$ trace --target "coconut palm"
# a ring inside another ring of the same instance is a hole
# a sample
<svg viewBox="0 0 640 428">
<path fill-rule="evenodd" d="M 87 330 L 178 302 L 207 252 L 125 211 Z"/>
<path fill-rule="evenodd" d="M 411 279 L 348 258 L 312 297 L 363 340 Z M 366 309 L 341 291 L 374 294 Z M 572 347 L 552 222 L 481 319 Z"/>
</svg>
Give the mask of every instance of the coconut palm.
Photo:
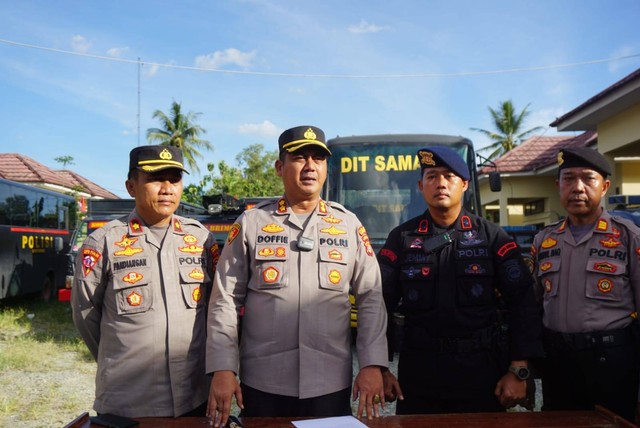
<svg viewBox="0 0 640 428">
<path fill-rule="evenodd" d="M 160 120 L 161 124 L 161 128 L 151 128 L 147 129 L 147 140 L 150 142 L 156 142 L 162 145 L 168 145 L 177 147 L 181 149 L 185 160 L 190 170 L 200 172 L 195 158 L 203 158 L 200 149 L 213 150 L 212 144 L 207 140 L 201 139 L 200 136 L 206 133 L 205 129 L 195 123 L 201 113 L 190 112 L 183 114 L 181 110 L 181 103 L 173 101 L 168 115 L 159 110 L 154 111 L 152 118 Z"/>
<path fill-rule="evenodd" d="M 511 150 L 521 143 L 527 136 L 542 129 L 542 127 L 536 127 L 520 133 L 525 118 L 531 113 L 528 110 L 529 104 L 517 115 L 515 109 L 511 100 L 502 101 L 498 109 L 488 108 L 492 117 L 496 132 L 492 131 L 475 128 L 470 128 L 471 130 L 481 132 L 494 142 L 488 146 L 477 151 L 480 152 L 487 151 L 491 153 L 487 156 L 487 160 L 494 160 Z"/>
</svg>

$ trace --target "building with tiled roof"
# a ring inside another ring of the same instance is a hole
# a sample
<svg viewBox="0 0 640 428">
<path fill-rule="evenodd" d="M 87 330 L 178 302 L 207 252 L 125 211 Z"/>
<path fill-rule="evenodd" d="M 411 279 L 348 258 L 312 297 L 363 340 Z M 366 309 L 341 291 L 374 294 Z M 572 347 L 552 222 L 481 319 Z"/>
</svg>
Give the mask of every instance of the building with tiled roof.
<svg viewBox="0 0 640 428">
<path fill-rule="evenodd" d="M 555 184 L 557 169 L 556 154 L 561 147 L 590 147 L 606 156 L 614 167 L 611 186 L 608 195 L 640 195 L 640 68 L 551 123 L 561 131 L 585 131 L 579 135 L 546 137 L 542 136 L 532 137 L 498 159 L 492 164 L 486 163 L 480 168 L 479 175 L 480 193 L 486 215 L 503 226 L 512 225 L 544 225 L 565 217 L 564 209 L 560 203 Z M 489 173 L 496 170 L 501 174 L 502 191 L 492 193 L 489 188 Z M 605 201 L 605 206 L 610 207 Z"/>
<path fill-rule="evenodd" d="M 532 175 L 531 174 L 554 166 L 557 160 L 557 152 L 560 147 L 586 147 L 595 145 L 597 142 L 597 133 L 593 131 L 589 131 L 574 137 L 564 136 L 534 136 L 528 139 L 495 161 L 495 166 L 499 172 L 504 173 Z M 480 173 L 486 173 L 492 171 L 493 167 L 484 167 L 480 169 Z"/>
<path fill-rule="evenodd" d="M 53 170 L 39 162 L 27 156 L 15 153 L 0 153 L 0 177 L 10 180 L 44 188 L 62 193 L 72 193 L 76 195 L 80 198 L 118 198 L 118 196 L 100 186 L 72 171 L 66 170 Z"/>
<path fill-rule="evenodd" d="M 597 143 L 597 132 L 589 131 L 576 136 L 534 136 L 528 139 L 489 165 L 486 164 L 479 169 L 481 198 L 485 215 L 501 225 L 533 225 L 540 226 L 559 219 L 562 212 L 555 186 L 555 180 L 557 172 L 557 153 L 560 148 L 569 147 L 594 147 Z M 500 172 L 502 187 L 501 192 L 493 192 L 489 189 L 488 174 L 494 171 Z"/>
</svg>

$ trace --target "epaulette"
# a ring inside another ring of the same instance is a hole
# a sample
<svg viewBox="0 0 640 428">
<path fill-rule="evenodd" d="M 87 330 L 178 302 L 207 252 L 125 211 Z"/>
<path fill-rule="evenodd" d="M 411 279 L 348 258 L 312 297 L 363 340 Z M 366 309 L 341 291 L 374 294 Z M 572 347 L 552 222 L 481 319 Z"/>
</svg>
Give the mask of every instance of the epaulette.
<svg viewBox="0 0 640 428">
<path fill-rule="evenodd" d="M 638 233 L 640 232 L 640 227 L 634 223 L 634 221 L 626 217 L 620 216 L 616 214 L 610 214 L 610 218 L 617 223 L 624 226 L 628 229 L 633 232 Z"/>
<path fill-rule="evenodd" d="M 255 208 L 261 208 L 266 206 L 272 204 L 278 200 L 279 199 L 275 198 L 273 199 L 265 200 L 257 203 L 252 209 Z"/>
<path fill-rule="evenodd" d="M 348 211 L 344 206 L 337 202 L 333 201 L 324 201 L 333 209 L 335 209 L 342 212 L 346 212 Z"/>
</svg>

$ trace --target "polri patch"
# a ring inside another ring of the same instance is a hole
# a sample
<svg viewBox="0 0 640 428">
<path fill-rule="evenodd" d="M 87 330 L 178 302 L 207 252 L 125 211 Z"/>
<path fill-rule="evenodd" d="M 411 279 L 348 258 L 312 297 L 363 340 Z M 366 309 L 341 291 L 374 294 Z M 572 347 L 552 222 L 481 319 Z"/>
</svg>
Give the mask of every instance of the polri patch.
<svg viewBox="0 0 640 428">
<path fill-rule="evenodd" d="M 101 257 L 101 253 L 94 249 L 90 248 L 84 248 L 82 252 L 82 264 L 84 277 L 86 277 L 93 269 L 97 264 L 98 261 Z"/>
</svg>

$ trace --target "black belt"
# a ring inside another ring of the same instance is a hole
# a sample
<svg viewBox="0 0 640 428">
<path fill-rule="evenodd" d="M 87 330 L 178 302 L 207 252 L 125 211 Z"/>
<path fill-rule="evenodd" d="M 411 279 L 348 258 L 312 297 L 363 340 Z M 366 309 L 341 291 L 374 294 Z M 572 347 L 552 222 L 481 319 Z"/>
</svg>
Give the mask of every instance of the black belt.
<svg viewBox="0 0 640 428">
<path fill-rule="evenodd" d="M 496 329 L 492 327 L 479 330 L 468 336 L 462 337 L 432 337 L 424 328 L 408 326 L 406 330 L 404 339 L 409 347 L 416 349 L 420 349 L 442 353 L 461 353 L 493 349 L 496 343 L 495 336 Z"/>
<path fill-rule="evenodd" d="M 578 333 L 563 333 L 545 329 L 545 340 L 550 348 L 561 348 L 579 351 L 582 350 L 600 347 L 606 347 L 621 346 L 631 344 L 635 342 L 635 337 L 632 325 L 621 329 Z"/>
</svg>

